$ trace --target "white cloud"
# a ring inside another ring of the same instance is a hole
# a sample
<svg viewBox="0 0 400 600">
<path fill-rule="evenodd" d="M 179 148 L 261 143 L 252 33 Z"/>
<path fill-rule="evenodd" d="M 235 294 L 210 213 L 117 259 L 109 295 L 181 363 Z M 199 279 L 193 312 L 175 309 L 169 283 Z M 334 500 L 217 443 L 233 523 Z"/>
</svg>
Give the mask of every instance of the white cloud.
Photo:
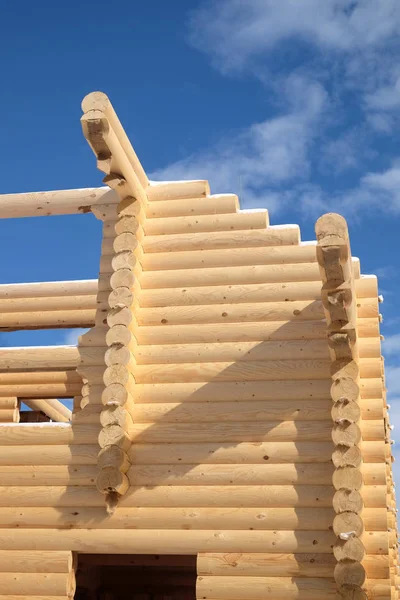
<svg viewBox="0 0 400 600">
<path fill-rule="evenodd" d="M 395 0 L 300 0 L 259 0 L 213 0 L 205 3 L 192 13 L 190 40 L 195 47 L 211 55 L 215 65 L 223 71 L 241 69 L 246 66 L 251 58 L 270 50 L 280 42 L 293 38 L 304 40 L 323 50 L 343 52 L 358 51 L 377 46 L 395 36 L 400 30 L 400 3 Z"/>
<path fill-rule="evenodd" d="M 192 179 L 205 178 L 210 181 L 212 193 L 234 192 L 239 194 L 247 206 L 252 206 L 260 203 L 272 210 L 293 197 L 293 191 L 278 191 L 276 187 L 293 180 L 307 178 L 310 166 L 309 152 L 328 104 L 327 95 L 323 87 L 318 83 L 297 75 L 293 75 L 281 82 L 281 94 L 286 106 L 286 113 L 252 125 L 235 137 L 223 140 L 215 146 L 188 158 L 174 163 L 152 173 L 150 178 L 161 180 Z"/>
<path fill-rule="evenodd" d="M 386 357 L 387 356 L 395 354 L 397 355 L 400 351 L 400 334 L 396 334 L 389 336 L 385 336 L 385 339 L 383 343 L 383 353 Z"/>
<path fill-rule="evenodd" d="M 64 345 L 77 345 L 78 343 L 78 338 L 89 330 L 90 329 L 85 329 L 81 328 L 79 329 L 75 329 L 68 331 L 65 336 L 63 342 Z"/>
<path fill-rule="evenodd" d="M 386 385 L 388 389 L 388 393 L 390 397 L 391 404 L 396 397 L 400 398 L 400 366 L 395 366 L 385 365 Z M 399 401 L 399 407 L 400 405 L 400 399 Z"/>
<path fill-rule="evenodd" d="M 393 82 L 389 85 L 384 86 L 379 88 L 372 93 L 366 95 L 365 100 L 368 108 L 371 109 L 385 111 L 394 110 L 400 108 L 400 76 L 397 75 Z"/>
</svg>

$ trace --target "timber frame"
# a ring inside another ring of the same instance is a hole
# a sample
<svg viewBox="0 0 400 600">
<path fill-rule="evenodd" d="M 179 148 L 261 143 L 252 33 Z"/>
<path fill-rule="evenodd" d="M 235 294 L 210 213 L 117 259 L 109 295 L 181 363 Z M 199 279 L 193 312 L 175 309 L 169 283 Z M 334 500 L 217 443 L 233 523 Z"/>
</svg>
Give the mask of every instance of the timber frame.
<svg viewBox="0 0 400 600">
<path fill-rule="evenodd" d="M 301 242 L 298 225 L 270 226 L 267 211 L 241 211 L 235 194 L 211 195 L 207 180 L 150 183 L 107 96 L 96 91 L 83 99 L 82 130 L 104 175 L 104 188 L 0 195 L 0 218 L 93 213 L 103 224 L 98 280 L 0 285 L 0 330 L 78 327 L 89 328 L 76 347 L 0 348 L 0 600 L 52 600 L 75 597 L 77 554 L 197 555 L 197 598 L 206 600 L 313 599 L 394 600 L 399 597 L 397 512 L 395 504 L 389 419 L 380 343 L 377 277 L 361 275 L 359 259 L 352 258 L 347 224 L 341 215 L 325 214 L 316 223 L 316 242 Z M 21 402 L 47 415 L 54 423 L 19 423 Z M 72 414 L 59 400 L 73 397 Z"/>
</svg>

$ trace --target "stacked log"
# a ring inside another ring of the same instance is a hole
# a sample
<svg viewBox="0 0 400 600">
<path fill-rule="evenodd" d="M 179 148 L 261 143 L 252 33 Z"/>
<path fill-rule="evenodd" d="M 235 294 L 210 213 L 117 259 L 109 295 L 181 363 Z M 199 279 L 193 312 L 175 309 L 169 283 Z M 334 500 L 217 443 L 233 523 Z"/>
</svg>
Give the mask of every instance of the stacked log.
<svg viewBox="0 0 400 600">
<path fill-rule="evenodd" d="M 132 425 L 131 416 L 135 382 L 133 377 L 135 340 L 133 332 L 135 327 L 134 307 L 140 290 L 138 280 L 141 270 L 139 259 L 142 252 L 140 241 L 144 235 L 143 227 L 147 197 L 144 191 L 148 185 L 148 180 L 108 99 L 103 94 L 91 94 L 84 99 L 82 105 L 84 115 L 81 120 L 84 134 L 96 155 L 98 168 L 107 174 L 103 181 L 115 191 L 120 201 L 116 208 L 115 216 L 104 228 L 104 244 L 108 240 L 112 242 L 108 261 L 102 254 L 101 269 L 109 274 L 110 291 L 107 300 L 107 324 L 104 381 L 105 388 L 102 394 L 103 409 L 100 416 L 102 427 L 99 437 L 100 451 L 98 459 L 99 472 L 96 481 L 98 489 L 106 495 L 106 501 L 109 511 L 114 510 L 119 497 L 126 493 L 129 487 L 129 481 L 126 473 L 130 464 L 127 452 L 131 444 L 129 431 Z M 109 214 L 106 210 L 100 217 L 107 220 Z"/>
<path fill-rule="evenodd" d="M 72 552 L 66 551 L 6 550 L 0 550 L 0 599 L 11 600 L 16 597 L 20 600 L 28 600 L 33 597 L 40 597 L 44 600 L 57 597 L 68 599 L 73 599 L 76 588 L 75 574 L 76 564 L 76 559 Z"/>
<path fill-rule="evenodd" d="M 97 281 L 78 281 L 20 284 L 0 284 L 0 331 L 11 331 L 33 329 L 49 329 L 77 327 L 89 327 L 93 325 L 95 314 Z"/>
<path fill-rule="evenodd" d="M 351 266 L 351 254 L 346 221 L 338 214 L 326 214 L 316 222 L 317 248 L 317 256 L 323 282 L 322 297 L 327 319 L 328 342 L 332 359 L 331 371 L 332 381 L 331 393 L 333 404 L 332 411 L 333 425 L 332 436 L 335 446 L 332 458 L 335 469 L 332 480 L 336 492 L 333 501 L 336 516 L 333 522 L 333 529 L 338 538 L 334 548 L 334 554 L 338 562 L 334 574 L 341 597 L 362 597 L 361 589 L 365 580 L 365 570 L 361 563 L 365 555 L 365 549 L 361 540 L 364 529 L 364 525 L 362 517 L 363 501 L 360 491 L 363 482 L 362 471 L 362 455 L 360 444 L 362 435 L 359 425 L 361 414 L 359 402 L 360 390 L 358 382 L 360 373 L 356 323 L 357 316 L 355 291 Z"/>
<path fill-rule="evenodd" d="M 0 423 L 18 423 L 20 419 L 19 410 L 19 405 L 17 397 L 0 397 Z"/>
</svg>

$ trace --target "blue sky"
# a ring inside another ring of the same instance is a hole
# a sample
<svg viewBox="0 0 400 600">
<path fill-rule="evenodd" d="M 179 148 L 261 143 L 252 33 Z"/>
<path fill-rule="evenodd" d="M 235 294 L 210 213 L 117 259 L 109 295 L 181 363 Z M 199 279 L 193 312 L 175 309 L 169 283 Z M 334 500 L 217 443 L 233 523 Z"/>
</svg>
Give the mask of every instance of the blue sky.
<svg viewBox="0 0 400 600">
<path fill-rule="evenodd" d="M 313 225 L 320 214 L 327 211 L 340 211 L 349 221 L 353 255 L 361 257 L 362 273 L 378 273 L 385 302 L 382 307 L 385 319 L 382 326 L 393 421 L 400 423 L 400 321 L 396 299 L 399 293 L 400 142 L 400 3 L 396 0 L 242 0 L 116 2 L 73 0 L 67 3 L 15 1 L 2 5 L 0 43 L 2 139 L 0 158 L 2 169 L 2 193 L 98 186 L 102 180 L 80 128 L 80 101 L 89 91 L 102 90 L 110 97 L 145 168 L 154 179 L 208 178 L 213 192 L 239 192 L 242 207 L 267 207 L 272 223 L 300 223 L 303 240 L 314 239 Z M 0 282 L 96 278 L 101 225 L 91 215 L 0 221 L 0 255 L 9 259 L 0 261 Z M 67 338 L 66 331 L 2 334 L 1 344 L 17 345 L 63 343 Z"/>
</svg>

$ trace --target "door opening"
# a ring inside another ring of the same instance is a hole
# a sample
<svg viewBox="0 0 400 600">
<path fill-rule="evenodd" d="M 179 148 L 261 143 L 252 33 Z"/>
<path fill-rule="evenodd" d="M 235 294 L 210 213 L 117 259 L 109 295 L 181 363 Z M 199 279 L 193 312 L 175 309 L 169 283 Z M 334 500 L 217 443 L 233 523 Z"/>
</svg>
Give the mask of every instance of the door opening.
<svg viewBox="0 0 400 600">
<path fill-rule="evenodd" d="M 196 556 L 174 555 L 118 555 L 78 554 L 77 585 L 75 600 L 196 600 Z"/>
</svg>

